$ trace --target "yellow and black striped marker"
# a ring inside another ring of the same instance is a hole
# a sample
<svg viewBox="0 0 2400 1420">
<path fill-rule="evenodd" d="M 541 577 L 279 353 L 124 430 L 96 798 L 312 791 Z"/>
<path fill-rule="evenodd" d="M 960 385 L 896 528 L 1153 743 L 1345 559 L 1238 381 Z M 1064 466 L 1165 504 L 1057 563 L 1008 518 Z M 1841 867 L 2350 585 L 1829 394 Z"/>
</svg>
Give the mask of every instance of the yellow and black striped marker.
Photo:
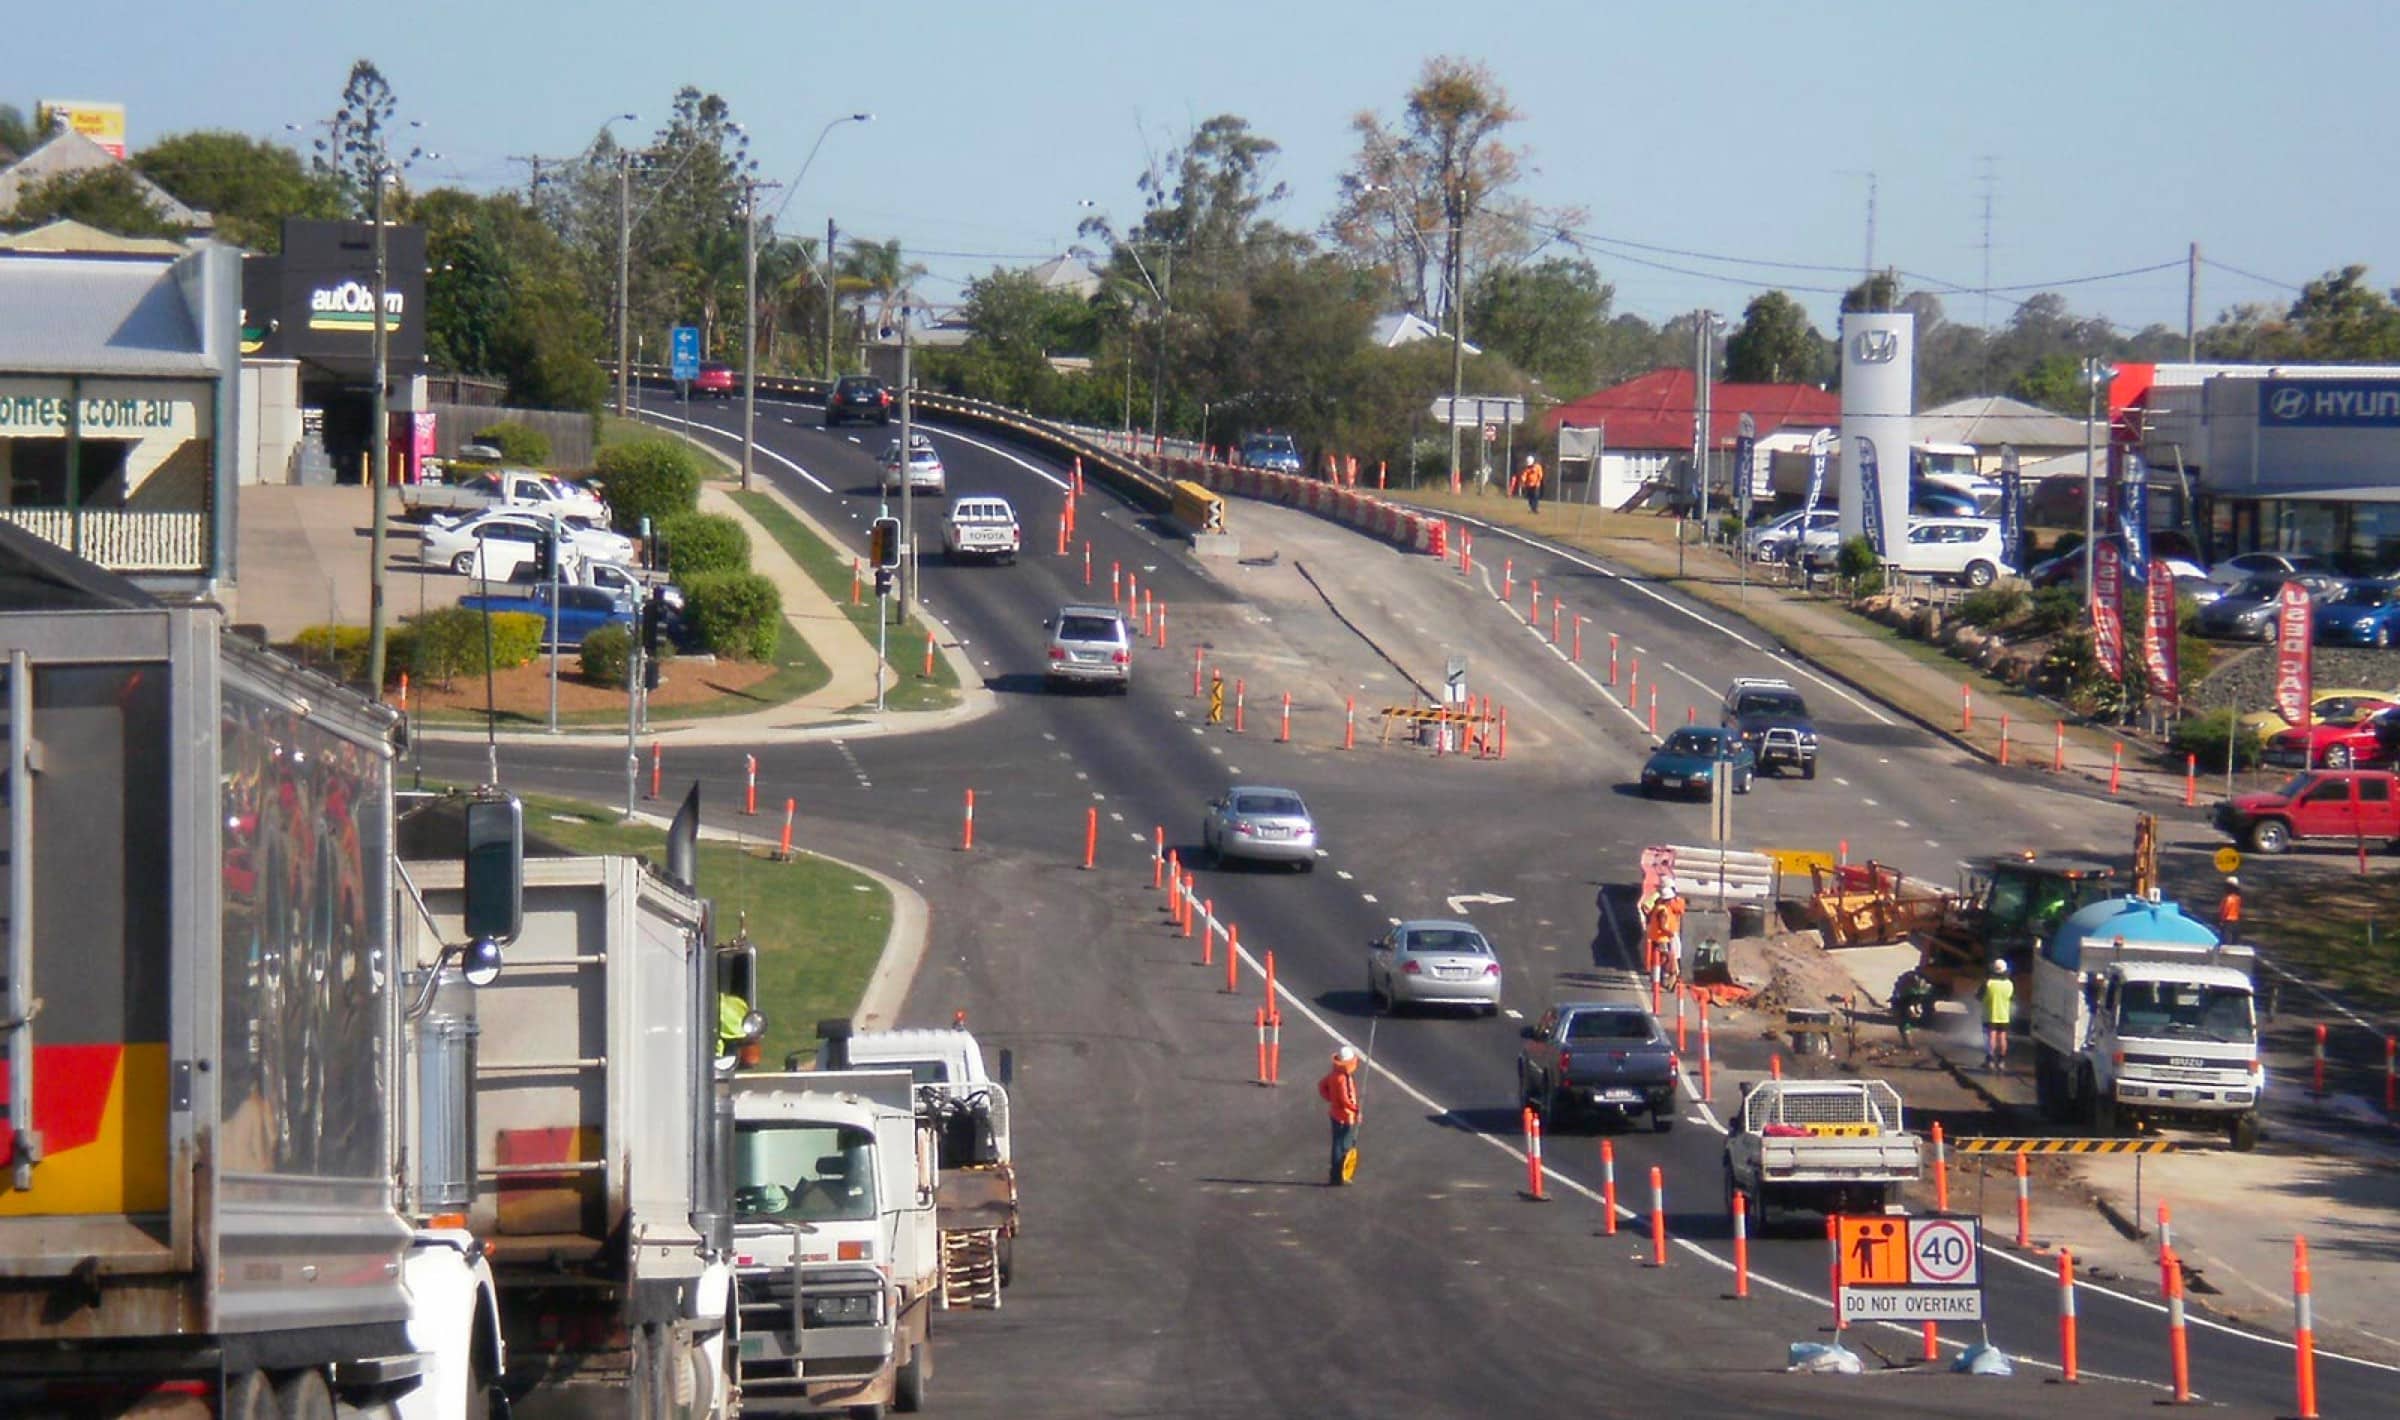
<svg viewBox="0 0 2400 1420">
<path fill-rule="evenodd" d="M 1949 1141 L 1951 1146 L 1961 1153 L 1980 1154 L 1994 1153 L 2063 1154 L 2091 1155 L 2108 1154 L 2162 1154 L 2180 1151 L 2176 1142 L 2159 1139 L 2045 1138 L 1963 1137 Z"/>
</svg>

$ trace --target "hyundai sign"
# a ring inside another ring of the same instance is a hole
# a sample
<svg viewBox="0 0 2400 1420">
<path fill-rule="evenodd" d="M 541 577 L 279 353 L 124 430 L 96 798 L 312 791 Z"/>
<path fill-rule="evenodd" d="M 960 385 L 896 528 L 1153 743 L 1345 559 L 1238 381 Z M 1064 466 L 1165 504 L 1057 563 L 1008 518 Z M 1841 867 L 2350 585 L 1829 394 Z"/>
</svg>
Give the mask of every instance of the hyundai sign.
<svg viewBox="0 0 2400 1420">
<path fill-rule="evenodd" d="M 2400 428 L 2400 381 L 2348 379 L 2261 380 L 2259 387 L 2259 418 L 2263 428 Z"/>
</svg>

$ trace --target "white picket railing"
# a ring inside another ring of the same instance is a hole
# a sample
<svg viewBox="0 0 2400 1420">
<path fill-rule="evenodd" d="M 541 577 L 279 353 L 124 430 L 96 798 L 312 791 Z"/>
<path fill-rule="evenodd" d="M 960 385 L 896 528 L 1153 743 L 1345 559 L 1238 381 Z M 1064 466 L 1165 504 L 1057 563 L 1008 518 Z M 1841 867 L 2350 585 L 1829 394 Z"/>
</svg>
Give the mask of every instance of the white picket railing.
<svg viewBox="0 0 2400 1420">
<path fill-rule="evenodd" d="M 87 509 L 80 512 L 81 532 L 78 548 L 77 511 L 64 508 L 0 508 L 1 519 L 61 547 L 76 551 L 87 560 L 115 572 L 203 572 L 208 566 L 208 514 L 202 511 L 146 511 Z"/>
</svg>

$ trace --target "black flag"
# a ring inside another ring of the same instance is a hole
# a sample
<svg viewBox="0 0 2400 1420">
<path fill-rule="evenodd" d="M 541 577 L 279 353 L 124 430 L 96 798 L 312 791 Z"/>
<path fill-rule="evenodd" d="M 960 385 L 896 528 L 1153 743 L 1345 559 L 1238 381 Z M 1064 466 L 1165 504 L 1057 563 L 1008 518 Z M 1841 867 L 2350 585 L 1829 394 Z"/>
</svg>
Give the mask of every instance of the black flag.
<svg viewBox="0 0 2400 1420">
<path fill-rule="evenodd" d="M 700 812 L 700 789 L 695 781 L 671 823 L 667 833 L 665 847 L 665 876 L 687 892 L 696 892 L 696 857 Z"/>
</svg>

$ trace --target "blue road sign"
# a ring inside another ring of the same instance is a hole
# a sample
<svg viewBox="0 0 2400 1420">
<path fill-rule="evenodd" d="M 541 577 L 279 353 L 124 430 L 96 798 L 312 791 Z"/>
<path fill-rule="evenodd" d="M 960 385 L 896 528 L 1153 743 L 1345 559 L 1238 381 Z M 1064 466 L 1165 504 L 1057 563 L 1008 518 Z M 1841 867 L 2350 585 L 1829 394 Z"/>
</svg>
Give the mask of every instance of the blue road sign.
<svg viewBox="0 0 2400 1420">
<path fill-rule="evenodd" d="M 695 326 L 676 326 L 671 328 L 671 377 L 678 382 L 688 382 L 696 379 L 699 365 L 699 329 Z"/>
</svg>

